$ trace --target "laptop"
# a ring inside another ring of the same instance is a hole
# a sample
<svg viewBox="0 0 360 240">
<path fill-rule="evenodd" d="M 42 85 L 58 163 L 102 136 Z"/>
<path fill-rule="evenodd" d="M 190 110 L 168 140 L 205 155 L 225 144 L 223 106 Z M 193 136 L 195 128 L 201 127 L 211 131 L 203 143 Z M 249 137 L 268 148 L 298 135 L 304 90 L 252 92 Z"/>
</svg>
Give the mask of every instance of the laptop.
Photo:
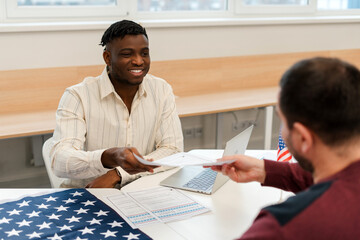
<svg viewBox="0 0 360 240">
<path fill-rule="evenodd" d="M 212 170 L 209 168 L 204 168 L 201 166 L 185 166 L 178 171 L 167 178 L 160 182 L 160 185 L 163 186 L 175 188 L 197 192 L 207 194 L 212 194 L 229 180 L 227 176 Z M 227 142 L 224 150 L 222 156 L 226 156 L 240 154 L 244 154 L 246 149 L 254 126 L 252 125 L 246 129 L 236 136 Z M 206 154 L 209 158 L 209 154 L 213 154 L 212 157 L 216 158 L 220 158 L 219 152 L 220 150 L 194 150 L 189 152 L 200 155 Z"/>
</svg>

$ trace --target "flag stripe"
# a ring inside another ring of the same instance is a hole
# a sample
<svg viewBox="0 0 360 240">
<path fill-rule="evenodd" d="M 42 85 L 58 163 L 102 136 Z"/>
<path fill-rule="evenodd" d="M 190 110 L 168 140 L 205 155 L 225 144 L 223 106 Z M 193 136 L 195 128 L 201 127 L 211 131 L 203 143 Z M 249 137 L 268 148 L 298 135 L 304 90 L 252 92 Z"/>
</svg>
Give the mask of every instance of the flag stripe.
<svg viewBox="0 0 360 240">
<path fill-rule="evenodd" d="M 282 162 L 287 162 L 291 160 L 292 158 L 292 156 L 287 147 L 281 135 L 281 131 L 280 130 L 279 139 L 277 155 L 277 161 Z"/>
<path fill-rule="evenodd" d="M 279 158 L 279 161 L 283 162 L 287 162 L 291 160 L 292 158 L 293 157 L 289 154 L 288 154 L 283 157 Z"/>
</svg>

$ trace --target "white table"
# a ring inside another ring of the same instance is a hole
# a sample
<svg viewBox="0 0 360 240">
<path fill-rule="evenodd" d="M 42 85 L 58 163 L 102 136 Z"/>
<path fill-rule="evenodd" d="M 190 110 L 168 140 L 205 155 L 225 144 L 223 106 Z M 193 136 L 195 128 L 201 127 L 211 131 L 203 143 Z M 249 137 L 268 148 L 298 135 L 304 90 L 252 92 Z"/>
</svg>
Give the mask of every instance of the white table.
<svg viewBox="0 0 360 240">
<path fill-rule="evenodd" d="M 164 224 L 176 232 L 184 239 L 233 239 L 238 237 L 248 229 L 259 212 L 259 210 L 265 206 L 279 202 L 281 195 L 281 190 L 268 187 L 263 187 L 257 182 L 242 184 L 236 183 L 230 180 L 213 194 L 208 195 L 186 191 L 182 191 L 211 210 L 211 212 L 188 219 L 180 221 Z M 157 186 L 160 181 L 178 170 L 176 169 L 149 176 L 139 179 L 124 187 L 122 191 L 131 191 L 149 188 Z M 276 156 L 276 150 L 269 151 L 249 150 L 245 154 L 257 157 L 267 156 L 274 159 Z M 207 150 L 204 152 L 200 150 L 193 150 L 192 153 L 194 154 L 198 153 L 210 155 L 216 158 L 221 157 L 223 150 Z M 156 239 L 173 239 L 154 231 L 150 228 L 140 228 L 145 232 Z"/>
<path fill-rule="evenodd" d="M 261 187 L 259 183 L 250 183 L 242 184 L 236 183 L 230 180 L 213 194 L 208 195 L 186 191 L 182 191 L 212 210 L 211 212 L 183 220 L 164 224 L 160 223 L 143 226 L 140 229 L 154 239 L 208 239 L 233 239 L 239 236 L 246 231 L 262 207 L 279 202 L 281 195 L 281 190 L 268 187 Z M 141 178 L 122 188 L 122 191 L 131 191 L 149 188 L 157 186 L 161 180 L 174 173 L 177 169 L 172 170 Z M 53 191 L 57 191 L 60 189 L 0 189 L 0 202 L 7 200 L 15 200 L 26 195 L 43 194 Z M 90 192 L 116 210 L 116 208 L 108 201 L 107 197 L 112 195 L 119 194 L 119 190 L 115 189 L 89 189 Z M 246 154 L 256 156 L 263 155 L 264 151 L 247 151 Z M 221 150 L 206 151 L 213 156 L 217 156 L 221 155 Z M 273 154 L 273 152 L 266 151 L 267 154 Z"/>
</svg>

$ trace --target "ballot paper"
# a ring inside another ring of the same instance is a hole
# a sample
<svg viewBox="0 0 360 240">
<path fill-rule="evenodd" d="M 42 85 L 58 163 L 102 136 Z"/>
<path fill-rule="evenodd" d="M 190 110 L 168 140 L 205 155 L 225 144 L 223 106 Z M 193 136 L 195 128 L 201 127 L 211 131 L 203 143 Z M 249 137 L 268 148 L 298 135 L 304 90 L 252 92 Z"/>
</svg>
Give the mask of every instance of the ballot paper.
<svg viewBox="0 0 360 240">
<path fill-rule="evenodd" d="M 128 224 L 134 228 L 137 228 L 143 225 L 154 223 L 163 223 L 185 219 L 204 213 L 209 212 L 210 210 L 184 193 L 177 190 L 165 187 L 156 187 L 148 189 L 126 192 L 107 197 L 121 213 L 119 213 Z"/>
<path fill-rule="evenodd" d="M 234 162 L 236 160 L 219 161 L 218 163 L 216 159 L 213 159 L 206 156 L 204 156 L 195 155 L 185 152 L 180 152 L 158 160 L 151 162 L 144 159 L 135 154 L 134 153 L 135 158 L 143 164 L 147 165 L 156 166 L 169 166 L 173 167 L 188 166 L 213 166 L 227 164 Z"/>
</svg>

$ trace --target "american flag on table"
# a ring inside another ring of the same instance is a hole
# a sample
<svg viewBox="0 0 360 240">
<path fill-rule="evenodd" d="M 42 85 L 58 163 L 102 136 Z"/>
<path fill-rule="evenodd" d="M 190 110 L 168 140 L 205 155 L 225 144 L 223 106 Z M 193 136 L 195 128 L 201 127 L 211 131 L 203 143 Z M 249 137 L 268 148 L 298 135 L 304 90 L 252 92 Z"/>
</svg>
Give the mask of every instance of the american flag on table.
<svg viewBox="0 0 360 240">
<path fill-rule="evenodd" d="M 0 240 L 37 239 L 66 240 L 76 240 L 125 239 L 129 240 L 138 239 L 152 239 L 138 229 L 134 229 L 130 226 L 112 209 L 85 189 L 71 189 L 45 195 L 33 197 L 26 197 L 16 201 L 0 204 Z"/>
<path fill-rule="evenodd" d="M 292 158 L 292 156 L 287 147 L 280 133 L 279 136 L 278 146 L 277 157 L 277 161 L 283 162 L 287 162 L 291 160 Z"/>
</svg>

